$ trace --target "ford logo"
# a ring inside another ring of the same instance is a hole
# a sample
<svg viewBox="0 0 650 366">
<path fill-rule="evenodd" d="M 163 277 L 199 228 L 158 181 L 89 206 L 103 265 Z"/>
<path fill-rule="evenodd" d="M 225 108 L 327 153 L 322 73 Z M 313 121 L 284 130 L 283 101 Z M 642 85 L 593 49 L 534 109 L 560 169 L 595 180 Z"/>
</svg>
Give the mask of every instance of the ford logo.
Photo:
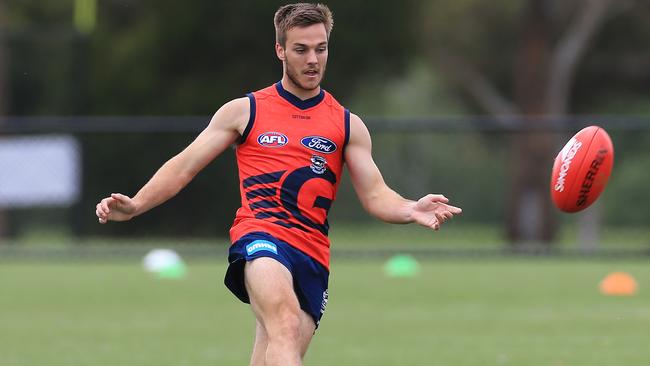
<svg viewBox="0 0 650 366">
<path fill-rule="evenodd" d="M 324 137 L 318 136 L 309 136 L 301 139 L 301 144 L 309 149 L 319 152 L 324 153 L 332 153 L 337 150 L 337 145 L 332 141 Z"/>
<path fill-rule="evenodd" d="M 275 132 L 267 132 L 258 136 L 257 140 L 259 145 L 267 147 L 280 147 L 285 145 L 289 142 L 287 136 L 281 133 Z"/>
</svg>

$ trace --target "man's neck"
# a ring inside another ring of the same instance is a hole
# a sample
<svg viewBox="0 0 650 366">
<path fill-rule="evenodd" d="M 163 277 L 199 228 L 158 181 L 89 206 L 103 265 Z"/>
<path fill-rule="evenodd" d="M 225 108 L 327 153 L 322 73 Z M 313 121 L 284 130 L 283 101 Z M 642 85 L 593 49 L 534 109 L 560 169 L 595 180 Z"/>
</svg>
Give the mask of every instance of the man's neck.
<svg viewBox="0 0 650 366">
<path fill-rule="evenodd" d="M 316 96 L 320 94 L 320 85 L 318 88 L 311 90 L 307 90 L 300 87 L 295 84 L 285 75 L 281 81 L 282 86 L 284 89 L 297 97 L 302 100 L 306 100 Z"/>
</svg>

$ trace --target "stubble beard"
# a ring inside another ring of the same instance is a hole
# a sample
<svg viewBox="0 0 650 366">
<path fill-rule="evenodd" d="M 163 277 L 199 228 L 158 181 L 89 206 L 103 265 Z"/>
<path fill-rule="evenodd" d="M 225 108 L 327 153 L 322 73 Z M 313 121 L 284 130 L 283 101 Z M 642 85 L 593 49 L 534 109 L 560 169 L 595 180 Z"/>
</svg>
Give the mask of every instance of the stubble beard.
<svg viewBox="0 0 650 366">
<path fill-rule="evenodd" d="M 306 85 L 300 81 L 299 74 L 287 62 L 286 67 L 286 72 L 287 76 L 292 83 L 297 87 L 302 89 L 306 91 L 311 91 L 315 90 L 319 87 L 324 75 L 325 70 L 322 66 L 319 73 L 320 78 L 319 78 L 317 83 L 313 86 Z"/>
</svg>

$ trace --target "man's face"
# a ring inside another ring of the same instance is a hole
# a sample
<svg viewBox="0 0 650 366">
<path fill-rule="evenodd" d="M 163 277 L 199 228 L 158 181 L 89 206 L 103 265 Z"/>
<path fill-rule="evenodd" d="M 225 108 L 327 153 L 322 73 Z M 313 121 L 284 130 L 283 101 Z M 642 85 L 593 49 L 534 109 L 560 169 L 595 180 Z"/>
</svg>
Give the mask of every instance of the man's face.
<svg viewBox="0 0 650 366">
<path fill-rule="evenodd" d="M 324 75 L 328 56 L 328 46 L 327 33 L 323 23 L 311 25 L 306 27 L 295 27 L 288 30 L 286 36 L 286 43 L 284 48 L 280 44 L 276 44 L 276 51 L 278 58 L 284 62 L 285 68 L 285 72 L 290 80 L 295 86 L 305 90 L 313 90 L 318 88 Z"/>
</svg>

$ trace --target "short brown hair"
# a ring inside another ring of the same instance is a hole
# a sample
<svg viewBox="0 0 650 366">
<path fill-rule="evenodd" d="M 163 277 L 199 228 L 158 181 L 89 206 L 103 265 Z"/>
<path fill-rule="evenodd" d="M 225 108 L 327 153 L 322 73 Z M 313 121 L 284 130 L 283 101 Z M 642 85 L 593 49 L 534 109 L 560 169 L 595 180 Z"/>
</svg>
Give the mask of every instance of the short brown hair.
<svg viewBox="0 0 650 366">
<path fill-rule="evenodd" d="M 274 23 L 276 31 L 276 41 L 284 47 L 286 42 L 286 34 L 288 30 L 294 27 L 304 27 L 321 23 L 325 26 L 328 39 L 333 26 L 333 18 L 330 10 L 325 4 L 298 3 L 281 6 L 276 12 L 274 18 Z"/>
</svg>

